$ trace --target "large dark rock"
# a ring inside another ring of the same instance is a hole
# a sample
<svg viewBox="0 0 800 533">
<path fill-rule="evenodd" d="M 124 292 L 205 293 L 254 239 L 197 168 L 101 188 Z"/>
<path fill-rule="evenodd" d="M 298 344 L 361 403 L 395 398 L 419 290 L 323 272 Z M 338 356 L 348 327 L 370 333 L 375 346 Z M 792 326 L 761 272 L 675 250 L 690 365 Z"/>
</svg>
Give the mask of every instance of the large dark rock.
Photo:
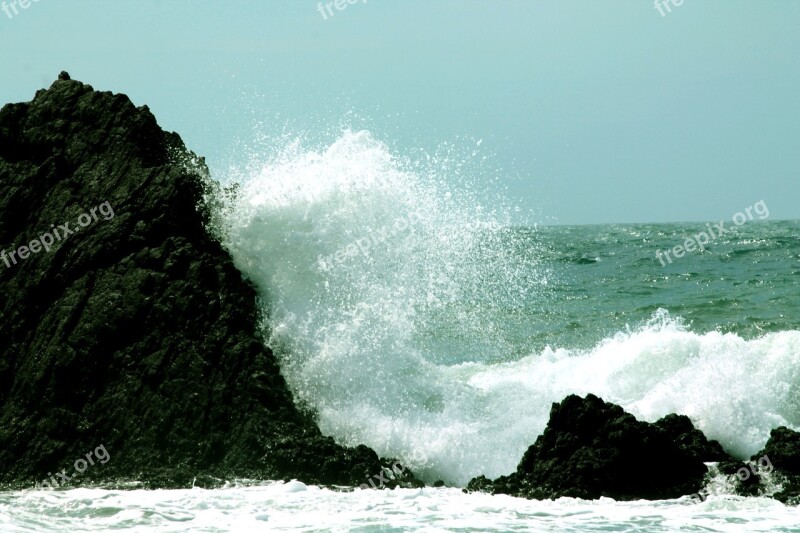
<svg viewBox="0 0 800 533">
<path fill-rule="evenodd" d="M 685 416 L 671 415 L 653 424 L 639 421 L 619 407 L 590 394 L 585 399 L 572 395 L 553 405 L 546 430 L 525 453 L 515 473 L 491 481 L 483 477 L 472 479 L 467 489 L 541 499 L 566 496 L 593 499 L 605 496 L 620 500 L 674 498 L 694 493 L 702 488 L 707 471 L 704 463 L 730 459 L 717 442 L 707 440 Z"/>
<path fill-rule="evenodd" d="M 88 466 L 78 480 L 140 479 L 152 486 L 186 486 L 197 476 L 203 484 L 214 484 L 216 478 L 298 479 L 312 483 L 358 485 L 390 465 L 367 447 L 345 448 L 322 436 L 311 417 L 297 410 L 274 357 L 259 335 L 255 290 L 235 268 L 229 255 L 206 229 L 213 217 L 208 195 L 213 189 L 203 162 L 187 151 L 177 134 L 162 131 L 147 107 L 135 107 L 126 96 L 98 91 L 63 74 L 49 89 L 39 91 L 32 102 L 4 106 L 0 114 L 0 289 L 0 483 L 30 485 L 64 469 L 69 477 L 86 453 L 103 446 L 109 458 Z M 37 253 L 21 250 L 42 236 Z M 60 243 L 53 232 L 66 223 Z"/>
</svg>

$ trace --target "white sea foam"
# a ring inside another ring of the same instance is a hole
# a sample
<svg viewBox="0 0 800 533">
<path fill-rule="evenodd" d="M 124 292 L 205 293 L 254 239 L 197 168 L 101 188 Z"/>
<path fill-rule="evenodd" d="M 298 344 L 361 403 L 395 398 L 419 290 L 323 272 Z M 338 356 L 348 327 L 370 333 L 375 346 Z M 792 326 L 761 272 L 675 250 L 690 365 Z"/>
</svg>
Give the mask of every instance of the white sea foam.
<svg viewBox="0 0 800 533">
<path fill-rule="evenodd" d="M 122 531 L 136 533 L 189 531 L 210 533 L 233 532 L 306 532 L 310 531 L 409 532 L 534 532 L 683 531 L 689 529 L 720 532 L 763 532 L 796 531 L 797 518 L 796 509 L 766 498 L 744 498 L 714 494 L 702 503 L 694 503 L 687 497 L 676 500 L 653 502 L 618 502 L 605 498 L 593 501 L 564 498 L 554 501 L 534 501 L 511 497 L 463 493 L 458 489 L 436 489 L 356 490 L 352 492 L 336 492 L 310 485 L 299 491 L 297 484 L 270 483 L 257 486 L 216 489 L 115 491 L 95 489 L 78 489 L 59 491 L 0 492 L 0 529 L 5 533 L 41 533 L 55 531 L 91 532 Z"/>
<path fill-rule="evenodd" d="M 425 480 L 462 485 L 478 473 L 493 477 L 513 471 L 522 454 L 544 428 L 551 404 L 569 394 L 593 393 L 621 405 L 640 418 L 652 421 L 671 412 L 688 414 L 700 429 L 741 458 L 756 452 L 766 442 L 770 429 L 779 425 L 800 426 L 800 332 L 788 331 L 746 341 L 732 334 L 692 332 L 662 309 L 646 325 L 617 335 L 584 352 L 561 346 L 505 363 L 489 362 L 519 346 L 499 323 L 505 310 L 519 308 L 547 283 L 548 273 L 538 267 L 536 248 L 514 242 L 514 232 L 506 231 L 512 209 L 500 199 L 483 206 L 459 159 L 452 152 L 410 160 L 396 157 L 367 132 L 345 132 L 326 149 L 310 150 L 295 143 L 235 177 L 243 187 L 228 216 L 228 243 L 237 264 L 260 288 L 269 317 L 270 343 L 281 358 L 283 371 L 297 399 L 317 409 L 321 430 L 347 445 L 367 444 L 382 455 L 400 458 Z M 373 243 L 368 250 L 323 267 L 318 260 L 367 237 Z M 416 221 L 401 229 L 393 225 L 400 218 Z M 387 229 L 380 244 L 371 237 Z"/>
</svg>

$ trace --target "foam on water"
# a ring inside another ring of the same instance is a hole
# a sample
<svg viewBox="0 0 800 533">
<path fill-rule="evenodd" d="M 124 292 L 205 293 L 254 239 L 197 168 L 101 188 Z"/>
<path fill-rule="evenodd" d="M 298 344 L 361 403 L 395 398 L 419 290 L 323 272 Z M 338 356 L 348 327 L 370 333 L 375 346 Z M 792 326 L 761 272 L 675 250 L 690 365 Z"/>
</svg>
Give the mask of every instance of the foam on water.
<svg viewBox="0 0 800 533">
<path fill-rule="evenodd" d="M 399 532 L 576 532 L 642 531 L 655 532 L 695 530 L 722 532 L 797 532 L 797 510 L 770 499 L 712 495 L 702 503 L 695 503 L 688 497 L 665 501 L 615 502 L 606 498 L 590 501 L 568 498 L 540 501 L 477 493 L 465 494 L 458 489 L 436 489 L 356 490 L 352 492 L 338 492 L 300 484 L 267 483 L 255 486 L 237 486 L 214 490 L 139 490 L 127 491 L 92 489 L 41 491 L 0 492 L 0 529 L 5 533 L 41 533 L 54 531 L 97 532 L 115 531 L 138 532 L 296 532 L 320 531 Z"/>
<path fill-rule="evenodd" d="M 653 420 L 671 412 L 686 413 L 708 435 L 742 458 L 757 451 L 776 425 L 800 426 L 800 331 L 787 331 L 747 341 L 732 334 L 692 332 L 662 309 L 645 325 L 619 334 L 584 352 L 561 346 L 512 361 L 503 356 L 519 350 L 502 324 L 503 315 L 523 308 L 547 283 L 548 273 L 539 266 L 537 248 L 515 241 L 515 232 L 508 229 L 512 208 L 498 197 L 487 207 L 478 200 L 487 196 L 470 181 L 469 157 L 451 149 L 429 156 L 399 158 L 367 132 L 345 132 L 330 146 L 313 151 L 293 142 L 230 178 L 242 186 L 227 212 L 227 243 L 238 266 L 252 279 L 262 293 L 271 343 L 282 362 L 282 369 L 298 401 L 316 409 L 322 431 L 347 445 L 367 444 L 382 455 L 400 458 L 428 482 L 440 479 L 461 486 L 478 473 L 493 477 L 513 471 L 525 450 L 545 426 L 551 403 L 571 393 L 594 393 L 619 404 L 642 419 Z"/>
</svg>

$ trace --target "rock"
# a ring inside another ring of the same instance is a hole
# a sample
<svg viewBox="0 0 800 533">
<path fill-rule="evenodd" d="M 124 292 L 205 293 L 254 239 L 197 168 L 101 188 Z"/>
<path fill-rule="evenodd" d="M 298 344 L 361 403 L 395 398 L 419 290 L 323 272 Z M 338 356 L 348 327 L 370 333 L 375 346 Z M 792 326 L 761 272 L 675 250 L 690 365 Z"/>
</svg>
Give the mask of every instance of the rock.
<svg viewBox="0 0 800 533">
<path fill-rule="evenodd" d="M 714 440 L 709 441 L 702 432 L 694 427 L 690 419 L 684 415 L 679 415 L 672 413 L 655 422 L 655 426 L 662 431 L 678 446 L 691 457 L 704 462 L 714 462 L 729 461 L 730 457 L 718 441 Z"/>
<path fill-rule="evenodd" d="M 782 426 L 772 430 L 769 439 L 763 449 L 751 458 L 755 460 L 766 455 L 770 459 L 776 470 L 784 474 L 800 475 L 800 433 Z"/>
<path fill-rule="evenodd" d="M 760 474 L 759 467 L 755 464 L 750 464 L 743 461 L 727 460 L 722 462 L 718 463 L 717 468 L 720 474 L 726 475 L 728 487 L 732 487 L 734 494 L 741 496 L 756 496 L 764 494 L 766 491 L 762 484 L 763 480 Z"/>
<path fill-rule="evenodd" d="M 785 427 L 779 427 L 772 430 L 768 441 L 763 449 L 751 458 L 762 469 L 773 474 L 781 484 L 781 490 L 771 496 L 784 503 L 795 505 L 800 505 L 800 433 Z M 769 489 L 761 486 L 761 493 Z"/>
<path fill-rule="evenodd" d="M 466 493 L 473 492 L 487 492 L 491 493 L 495 492 L 494 489 L 494 482 L 483 475 L 481 475 L 470 480 L 467 485 L 467 487 L 462 491 Z"/>
<path fill-rule="evenodd" d="M 710 442 L 684 417 L 671 415 L 653 424 L 639 421 L 619 407 L 590 394 L 585 399 L 572 395 L 553 405 L 548 424 L 544 432 L 525 453 L 515 473 L 491 481 L 483 477 L 473 479 L 467 489 L 541 499 L 566 496 L 593 499 L 603 496 L 619 500 L 676 498 L 702 489 L 707 470 L 704 463 L 729 458 L 715 441 Z"/>
<path fill-rule="evenodd" d="M 387 464 L 369 447 L 344 448 L 321 434 L 310 415 L 298 412 L 275 358 L 261 338 L 255 290 L 236 269 L 229 254 L 207 230 L 213 221 L 213 185 L 202 160 L 186 149 L 178 134 L 163 132 L 146 106 L 136 108 L 125 95 L 96 91 L 63 72 L 48 90 L 39 90 L 32 102 L 5 105 L 0 114 L 0 277 L 0 483 L 28 486 L 47 479 L 50 472 L 75 474 L 72 485 L 86 481 L 137 480 L 154 487 L 212 486 L 228 478 L 297 479 L 307 483 L 357 485 Z M 103 445 L 109 458 L 84 466 L 85 455 Z M 398 484 L 414 479 L 410 473 Z"/>
</svg>

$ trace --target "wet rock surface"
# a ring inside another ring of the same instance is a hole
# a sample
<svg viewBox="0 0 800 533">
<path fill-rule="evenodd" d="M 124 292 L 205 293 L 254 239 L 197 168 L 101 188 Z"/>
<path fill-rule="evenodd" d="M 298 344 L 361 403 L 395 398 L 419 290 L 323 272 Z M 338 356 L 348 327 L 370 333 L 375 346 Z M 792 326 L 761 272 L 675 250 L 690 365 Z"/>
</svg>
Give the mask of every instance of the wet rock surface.
<svg viewBox="0 0 800 533">
<path fill-rule="evenodd" d="M 49 89 L 38 91 L 32 102 L 5 105 L 0 112 L 0 292 L 0 483 L 27 487 L 65 471 L 72 485 L 86 481 L 138 480 L 152 487 L 213 486 L 230 478 L 297 479 L 308 483 L 356 485 L 392 464 L 365 446 L 346 449 L 320 433 L 311 415 L 298 412 L 274 356 L 260 337 L 254 289 L 235 268 L 231 258 L 207 229 L 213 215 L 207 198 L 213 188 L 202 160 L 187 150 L 177 134 L 162 131 L 147 107 L 135 107 L 125 95 L 99 92 L 63 73 Z M 386 485 L 418 484 L 409 471 Z M 102 445 L 109 458 L 86 455 Z"/>
<path fill-rule="evenodd" d="M 515 473 L 491 481 L 482 476 L 471 481 L 467 489 L 538 499 L 558 498 L 563 496 L 595 499 L 604 496 L 619 500 L 676 498 L 694 493 L 703 487 L 708 469 L 704 463 L 730 459 L 717 442 L 707 440 L 685 416 L 670 415 L 652 424 L 639 421 L 619 407 L 590 394 L 584 398 L 572 395 L 553 405 L 546 430 L 525 453 Z"/>
</svg>

